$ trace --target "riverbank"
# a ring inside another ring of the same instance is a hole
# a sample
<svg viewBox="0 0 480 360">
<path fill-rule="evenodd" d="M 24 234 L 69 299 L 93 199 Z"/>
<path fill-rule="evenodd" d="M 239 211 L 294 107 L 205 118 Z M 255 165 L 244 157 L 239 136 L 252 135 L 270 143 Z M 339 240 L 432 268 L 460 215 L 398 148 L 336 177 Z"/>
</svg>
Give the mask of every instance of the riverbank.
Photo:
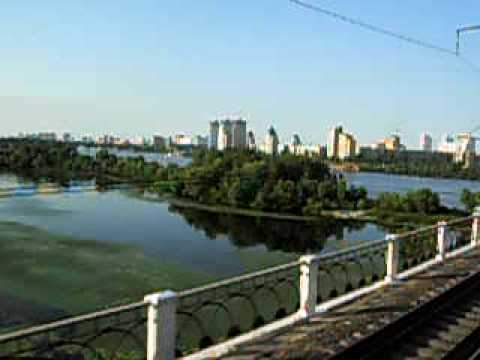
<svg viewBox="0 0 480 360">
<path fill-rule="evenodd" d="M 224 206 L 215 206 L 197 203 L 187 200 L 164 195 L 161 199 L 175 206 L 182 208 L 190 208 L 203 211 L 224 214 L 253 217 L 258 218 L 266 218 L 276 220 L 286 220 L 293 221 L 314 222 L 319 221 L 322 217 L 326 217 L 337 220 L 369 222 L 375 222 L 376 218 L 370 214 L 371 210 L 340 210 L 322 211 L 321 216 L 310 216 L 278 213 L 247 209 Z"/>
<path fill-rule="evenodd" d="M 321 216 L 307 216 L 266 212 L 255 210 L 234 208 L 225 206 L 214 206 L 196 203 L 191 201 L 168 196 L 164 196 L 160 198 L 177 207 L 194 209 L 213 213 L 262 218 L 281 220 L 308 222 L 318 222 L 324 217 L 338 220 L 374 223 L 382 226 L 394 228 L 399 227 L 414 227 L 420 225 L 426 225 L 433 224 L 442 220 L 450 220 L 458 217 L 467 215 L 465 212 L 453 209 L 445 209 L 445 212 L 441 214 L 429 215 L 414 213 L 381 212 L 373 209 L 369 210 L 342 210 L 322 211 Z"/>
</svg>

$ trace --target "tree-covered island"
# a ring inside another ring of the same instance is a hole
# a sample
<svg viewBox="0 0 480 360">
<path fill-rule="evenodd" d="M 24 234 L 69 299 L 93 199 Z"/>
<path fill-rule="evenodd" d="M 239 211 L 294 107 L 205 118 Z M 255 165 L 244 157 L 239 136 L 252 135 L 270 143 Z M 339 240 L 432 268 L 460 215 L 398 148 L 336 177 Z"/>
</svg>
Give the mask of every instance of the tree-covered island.
<svg viewBox="0 0 480 360">
<path fill-rule="evenodd" d="M 225 211 L 234 210 L 245 215 L 269 214 L 311 218 L 326 215 L 389 223 L 429 223 L 445 217 L 458 216 L 461 212 L 442 207 L 438 195 L 427 189 L 400 194 L 380 194 L 376 200 L 370 199 L 365 188 L 349 185 L 342 176 L 332 173 L 325 161 L 319 157 L 284 154 L 277 156 L 270 156 L 251 151 L 219 151 L 200 150 L 194 153 L 191 164 L 185 167 L 169 165 L 165 167 L 155 163 L 148 163 L 142 158 L 123 158 L 109 154 L 107 150 L 99 151 L 95 158 L 79 154 L 75 145 L 71 144 L 9 139 L 0 141 L 0 171 L 12 173 L 38 180 L 44 179 L 61 182 L 71 179 L 96 179 L 98 184 L 132 183 L 140 185 L 152 192 L 190 204 L 200 205 L 210 210 Z M 462 199 L 468 209 L 472 209 L 472 200 L 465 195 Z"/>
</svg>

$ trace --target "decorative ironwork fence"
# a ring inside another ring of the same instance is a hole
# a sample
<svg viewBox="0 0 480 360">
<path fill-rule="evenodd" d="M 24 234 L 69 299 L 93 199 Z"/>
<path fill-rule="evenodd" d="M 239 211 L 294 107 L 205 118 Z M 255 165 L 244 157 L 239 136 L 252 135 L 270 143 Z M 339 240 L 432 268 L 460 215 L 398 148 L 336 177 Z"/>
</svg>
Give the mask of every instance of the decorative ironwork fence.
<svg viewBox="0 0 480 360">
<path fill-rule="evenodd" d="M 298 261 L 199 288 L 178 293 L 166 292 L 150 295 L 141 302 L 0 336 L 0 359 L 98 359 L 102 360 L 125 359 L 171 360 L 223 342 L 294 314 L 296 318 L 307 317 L 315 313 L 317 305 L 376 283 L 381 285 L 395 280 L 399 273 L 431 260 L 444 261 L 448 253 L 470 244 L 475 247 L 480 242 L 480 212 L 476 212 L 474 216 L 420 229 L 399 235 L 388 236 L 385 240 L 374 241 L 329 254 L 301 257 Z"/>
</svg>

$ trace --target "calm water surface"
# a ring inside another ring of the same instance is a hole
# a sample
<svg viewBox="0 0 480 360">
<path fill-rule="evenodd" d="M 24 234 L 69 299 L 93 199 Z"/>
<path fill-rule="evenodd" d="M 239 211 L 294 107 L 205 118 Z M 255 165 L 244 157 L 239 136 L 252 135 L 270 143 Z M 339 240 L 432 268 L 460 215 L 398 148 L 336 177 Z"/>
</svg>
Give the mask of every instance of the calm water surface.
<svg viewBox="0 0 480 360">
<path fill-rule="evenodd" d="M 415 190 L 423 188 L 429 188 L 434 192 L 439 193 L 443 204 L 450 207 L 464 208 L 459 200 L 462 190 L 466 188 L 476 192 L 480 192 L 480 181 L 473 181 L 449 179 L 424 178 L 399 175 L 390 175 L 375 173 L 348 173 L 344 175 L 348 181 L 354 185 L 366 187 L 370 196 L 374 197 L 383 192 L 397 192 L 404 193 L 410 190 Z"/>
<path fill-rule="evenodd" d="M 370 224 L 359 224 L 331 221 L 312 223 L 266 220 L 235 216 L 214 214 L 188 209 L 175 208 L 166 203 L 145 200 L 132 192 L 111 191 L 103 193 L 65 194 L 55 195 L 0 199 L 0 219 L 38 227 L 55 234 L 67 235 L 77 239 L 90 239 L 134 244 L 142 248 L 149 255 L 161 260 L 173 261 L 191 269 L 218 276 L 229 276 L 242 273 L 246 270 L 279 262 L 279 260 L 294 258 L 299 254 L 324 251 L 346 246 L 352 242 L 376 239 L 383 237 L 385 231 Z M 253 253 L 259 260 L 258 264 L 253 263 L 245 264 L 244 251 Z M 267 259 L 262 259 L 262 254 L 270 254 Z"/>
<path fill-rule="evenodd" d="M 248 269 L 270 265 L 284 259 L 294 258 L 299 254 L 332 250 L 356 242 L 382 238 L 386 231 L 372 224 L 359 224 L 325 220 L 314 224 L 310 223 L 268 220 L 237 216 L 206 213 L 194 210 L 177 209 L 166 203 L 146 200 L 134 192 L 111 191 L 105 193 L 71 194 L 5 199 L 0 200 L 0 219 L 14 221 L 42 228 L 56 234 L 68 235 L 74 238 L 127 243 L 136 245 L 155 258 L 172 260 L 194 270 L 199 270 L 216 275 L 229 276 L 241 273 Z M 463 188 L 480 191 L 480 182 L 472 181 L 432 179 L 369 173 L 346 174 L 352 184 L 365 186 L 373 197 L 382 191 L 400 192 L 427 187 L 440 194 L 445 205 L 461 207 L 458 199 Z M 19 182 L 14 176 L 0 176 L 0 186 L 11 186 Z M 245 252 L 263 258 L 256 263 L 245 264 Z M 270 254 L 267 260 L 261 254 Z"/>
</svg>

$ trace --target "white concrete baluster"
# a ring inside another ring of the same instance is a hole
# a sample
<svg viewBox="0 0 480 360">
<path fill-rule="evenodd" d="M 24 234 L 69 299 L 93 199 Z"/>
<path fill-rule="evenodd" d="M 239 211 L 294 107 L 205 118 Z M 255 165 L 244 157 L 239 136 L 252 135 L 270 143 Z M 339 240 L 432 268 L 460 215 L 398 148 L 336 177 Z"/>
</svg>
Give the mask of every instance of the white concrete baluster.
<svg viewBox="0 0 480 360">
<path fill-rule="evenodd" d="M 386 264 L 386 274 L 385 281 L 388 283 L 392 283 L 396 282 L 398 273 L 399 261 L 399 248 L 398 235 L 391 234 L 386 236 L 386 241 L 388 242 Z"/>
<path fill-rule="evenodd" d="M 315 310 L 317 302 L 317 297 L 318 265 L 318 261 L 317 257 L 312 255 L 302 256 L 300 259 L 300 307 L 299 311 L 302 316 L 307 317 L 315 313 Z"/>
<path fill-rule="evenodd" d="M 176 293 L 172 291 L 164 291 L 164 292 L 152 294 L 145 297 L 145 301 L 149 304 L 148 312 L 147 335 L 147 360 L 175 360 L 176 334 L 176 311 L 178 299 Z"/>
<path fill-rule="evenodd" d="M 472 234 L 471 245 L 474 246 L 478 246 L 480 242 L 480 207 L 476 207 L 474 212 L 473 215 L 472 230 Z"/>
<path fill-rule="evenodd" d="M 437 248 L 437 254 L 436 259 L 441 262 L 444 262 L 446 258 L 446 254 L 448 250 L 447 228 L 448 224 L 446 221 L 441 221 L 438 223 Z"/>
</svg>

